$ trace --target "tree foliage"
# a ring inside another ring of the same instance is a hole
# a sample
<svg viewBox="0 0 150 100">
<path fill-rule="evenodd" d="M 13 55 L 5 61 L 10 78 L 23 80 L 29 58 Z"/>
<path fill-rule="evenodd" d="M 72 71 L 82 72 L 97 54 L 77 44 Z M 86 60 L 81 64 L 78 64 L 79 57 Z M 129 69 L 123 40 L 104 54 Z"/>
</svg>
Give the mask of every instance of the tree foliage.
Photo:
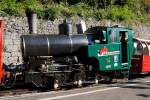
<svg viewBox="0 0 150 100">
<path fill-rule="evenodd" d="M 78 16 L 86 19 L 91 18 L 98 19 L 96 20 L 106 19 L 123 21 L 128 20 L 139 20 L 144 22 L 145 20 L 146 22 L 150 21 L 150 0 L 0 0 L 0 15 L 6 15 L 21 16 L 25 16 L 25 12 L 27 8 L 28 9 L 32 10 L 38 14 L 39 18 L 43 18 L 53 20 L 60 17 L 71 17 Z"/>
</svg>

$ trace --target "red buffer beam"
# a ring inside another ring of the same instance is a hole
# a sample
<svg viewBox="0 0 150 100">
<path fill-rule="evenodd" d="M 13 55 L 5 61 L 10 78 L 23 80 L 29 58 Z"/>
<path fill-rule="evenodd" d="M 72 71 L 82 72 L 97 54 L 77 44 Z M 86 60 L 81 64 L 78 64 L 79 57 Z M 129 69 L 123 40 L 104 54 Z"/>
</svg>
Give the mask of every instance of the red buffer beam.
<svg viewBox="0 0 150 100">
<path fill-rule="evenodd" d="M 3 25 L 4 25 L 3 20 L 0 19 L 0 85 L 2 82 L 3 71 L 2 66 L 2 57 L 3 59 L 2 54 L 2 48 L 3 50 L 2 45 L 2 39 Z"/>
</svg>

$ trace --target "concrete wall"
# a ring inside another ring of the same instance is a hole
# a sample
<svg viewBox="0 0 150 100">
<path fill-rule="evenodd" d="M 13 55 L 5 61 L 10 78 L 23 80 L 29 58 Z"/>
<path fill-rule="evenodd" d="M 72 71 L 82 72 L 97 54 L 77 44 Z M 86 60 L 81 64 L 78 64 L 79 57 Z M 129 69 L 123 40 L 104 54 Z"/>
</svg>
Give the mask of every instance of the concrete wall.
<svg viewBox="0 0 150 100">
<path fill-rule="evenodd" d="M 4 17 L 5 25 L 4 31 L 3 34 L 3 62 L 6 64 L 14 63 L 15 64 L 21 64 L 23 62 L 22 59 L 21 51 L 20 46 L 20 36 L 24 34 L 29 34 L 29 29 L 26 17 L 21 18 L 17 17 Z M 58 34 L 58 25 L 63 21 L 62 19 L 58 19 L 54 21 L 43 20 L 39 19 L 41 20 L 38 20 L 38 24 L 37 33 L 40 34 Z M 143 38 L 150 39 L 150 25 L 132 24 L 134 25 L 131 25 L 135 31 L 136 34 L 134 34 L 135 37 L 139 37 Z M 121 24 L 116 22 L 106 21 L 99 21 L 99 22 L 91 20 L 91 21 L 86 22 L 87 28 L 94 26 L 102 25 L 105 26 L 109 26 L 116 25 L 116 24 L 123 25 Z M 76 29 L 76 28 L 74 26 L 73 30 L 75 33 Z M 73 25 L 75 26 L 75 25 L 75 21 Z"/>
</svg>

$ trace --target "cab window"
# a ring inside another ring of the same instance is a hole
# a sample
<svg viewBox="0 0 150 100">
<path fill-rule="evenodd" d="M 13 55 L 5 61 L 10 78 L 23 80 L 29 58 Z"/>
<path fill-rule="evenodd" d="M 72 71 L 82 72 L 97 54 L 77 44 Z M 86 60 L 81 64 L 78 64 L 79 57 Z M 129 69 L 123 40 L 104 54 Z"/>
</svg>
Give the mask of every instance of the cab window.
<svg viewBox="0 0 150 100">
<path fill-rule="evenodd" d="M 142 42 L 143 50 L 143 55 L 149 55 L 149 51 L 148 47 L 145 42 Z"/>
<path fill-rule="evenodd" d="M 95 43 L 106 44 L 107 42 L 107 40 L 106 35 L 107 37 L 106 31 L 99 30 L 96 34 L 93 35 L 93 41 L 94 39 Z"/>
<path fill-rule="evenodd" d="M 114 31 L 109 31 L 110 41 L 111 42 L 117 42 L 117 33 Z"/>
</svg>

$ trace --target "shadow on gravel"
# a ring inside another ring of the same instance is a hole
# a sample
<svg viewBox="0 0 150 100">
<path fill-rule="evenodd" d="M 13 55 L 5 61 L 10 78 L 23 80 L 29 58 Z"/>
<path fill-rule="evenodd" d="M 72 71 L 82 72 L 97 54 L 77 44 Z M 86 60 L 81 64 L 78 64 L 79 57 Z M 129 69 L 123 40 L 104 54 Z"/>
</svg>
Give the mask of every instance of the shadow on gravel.
<svg viewBox="0 0 150 100">
<path fill-rule="evenodd" d="M 118 87 L 122 88 L 135 89 L 150 89 L 150 82 L 144 82 L 140 81 L 142 82 L 138 81 L 130 81 L 125 83 L 121 83 L 113 84 L 106 87 Z"/>
<path fill-rule="evenodd" d="M 146 73 L 148 74 L 130 74 L 130 75 L 129 79 L 132 80 L 139 78 L 145 78 L 150 76 L 150 73 Z"/>
<path fill-rule="evenodd" d="M 125 88 L 136 89 L 150 89 L 150 87 L 144 86 L 125 86 L 127 87 L 123 87 L 121 88 Z"/>
<path fill-rule="evenodd" d="M 144 94 L 137 94 L 137 96 L 144 97 L 146 97 L 144 98 L 150 97 L 150 95 Z"/>
<path fill-rule="evenodd" d="M 35 87 L 33 84 L 16 84 L 18 85 L 14 85 L 14 86 L 10 88 L 6 87 L 8 88 L 2 87 L 0 89 L 0 97 L 5 96 L 19 95 L 23 94 L 34 93 L 43 92 L 48 92 L 46 91 L 47 90 L 43 91 L 43 89 Z"/>
<path fill-rule="evenodd" d="M 149 83 L 145 85 L 150 85 L 150 83 Z"/>
</svg>

